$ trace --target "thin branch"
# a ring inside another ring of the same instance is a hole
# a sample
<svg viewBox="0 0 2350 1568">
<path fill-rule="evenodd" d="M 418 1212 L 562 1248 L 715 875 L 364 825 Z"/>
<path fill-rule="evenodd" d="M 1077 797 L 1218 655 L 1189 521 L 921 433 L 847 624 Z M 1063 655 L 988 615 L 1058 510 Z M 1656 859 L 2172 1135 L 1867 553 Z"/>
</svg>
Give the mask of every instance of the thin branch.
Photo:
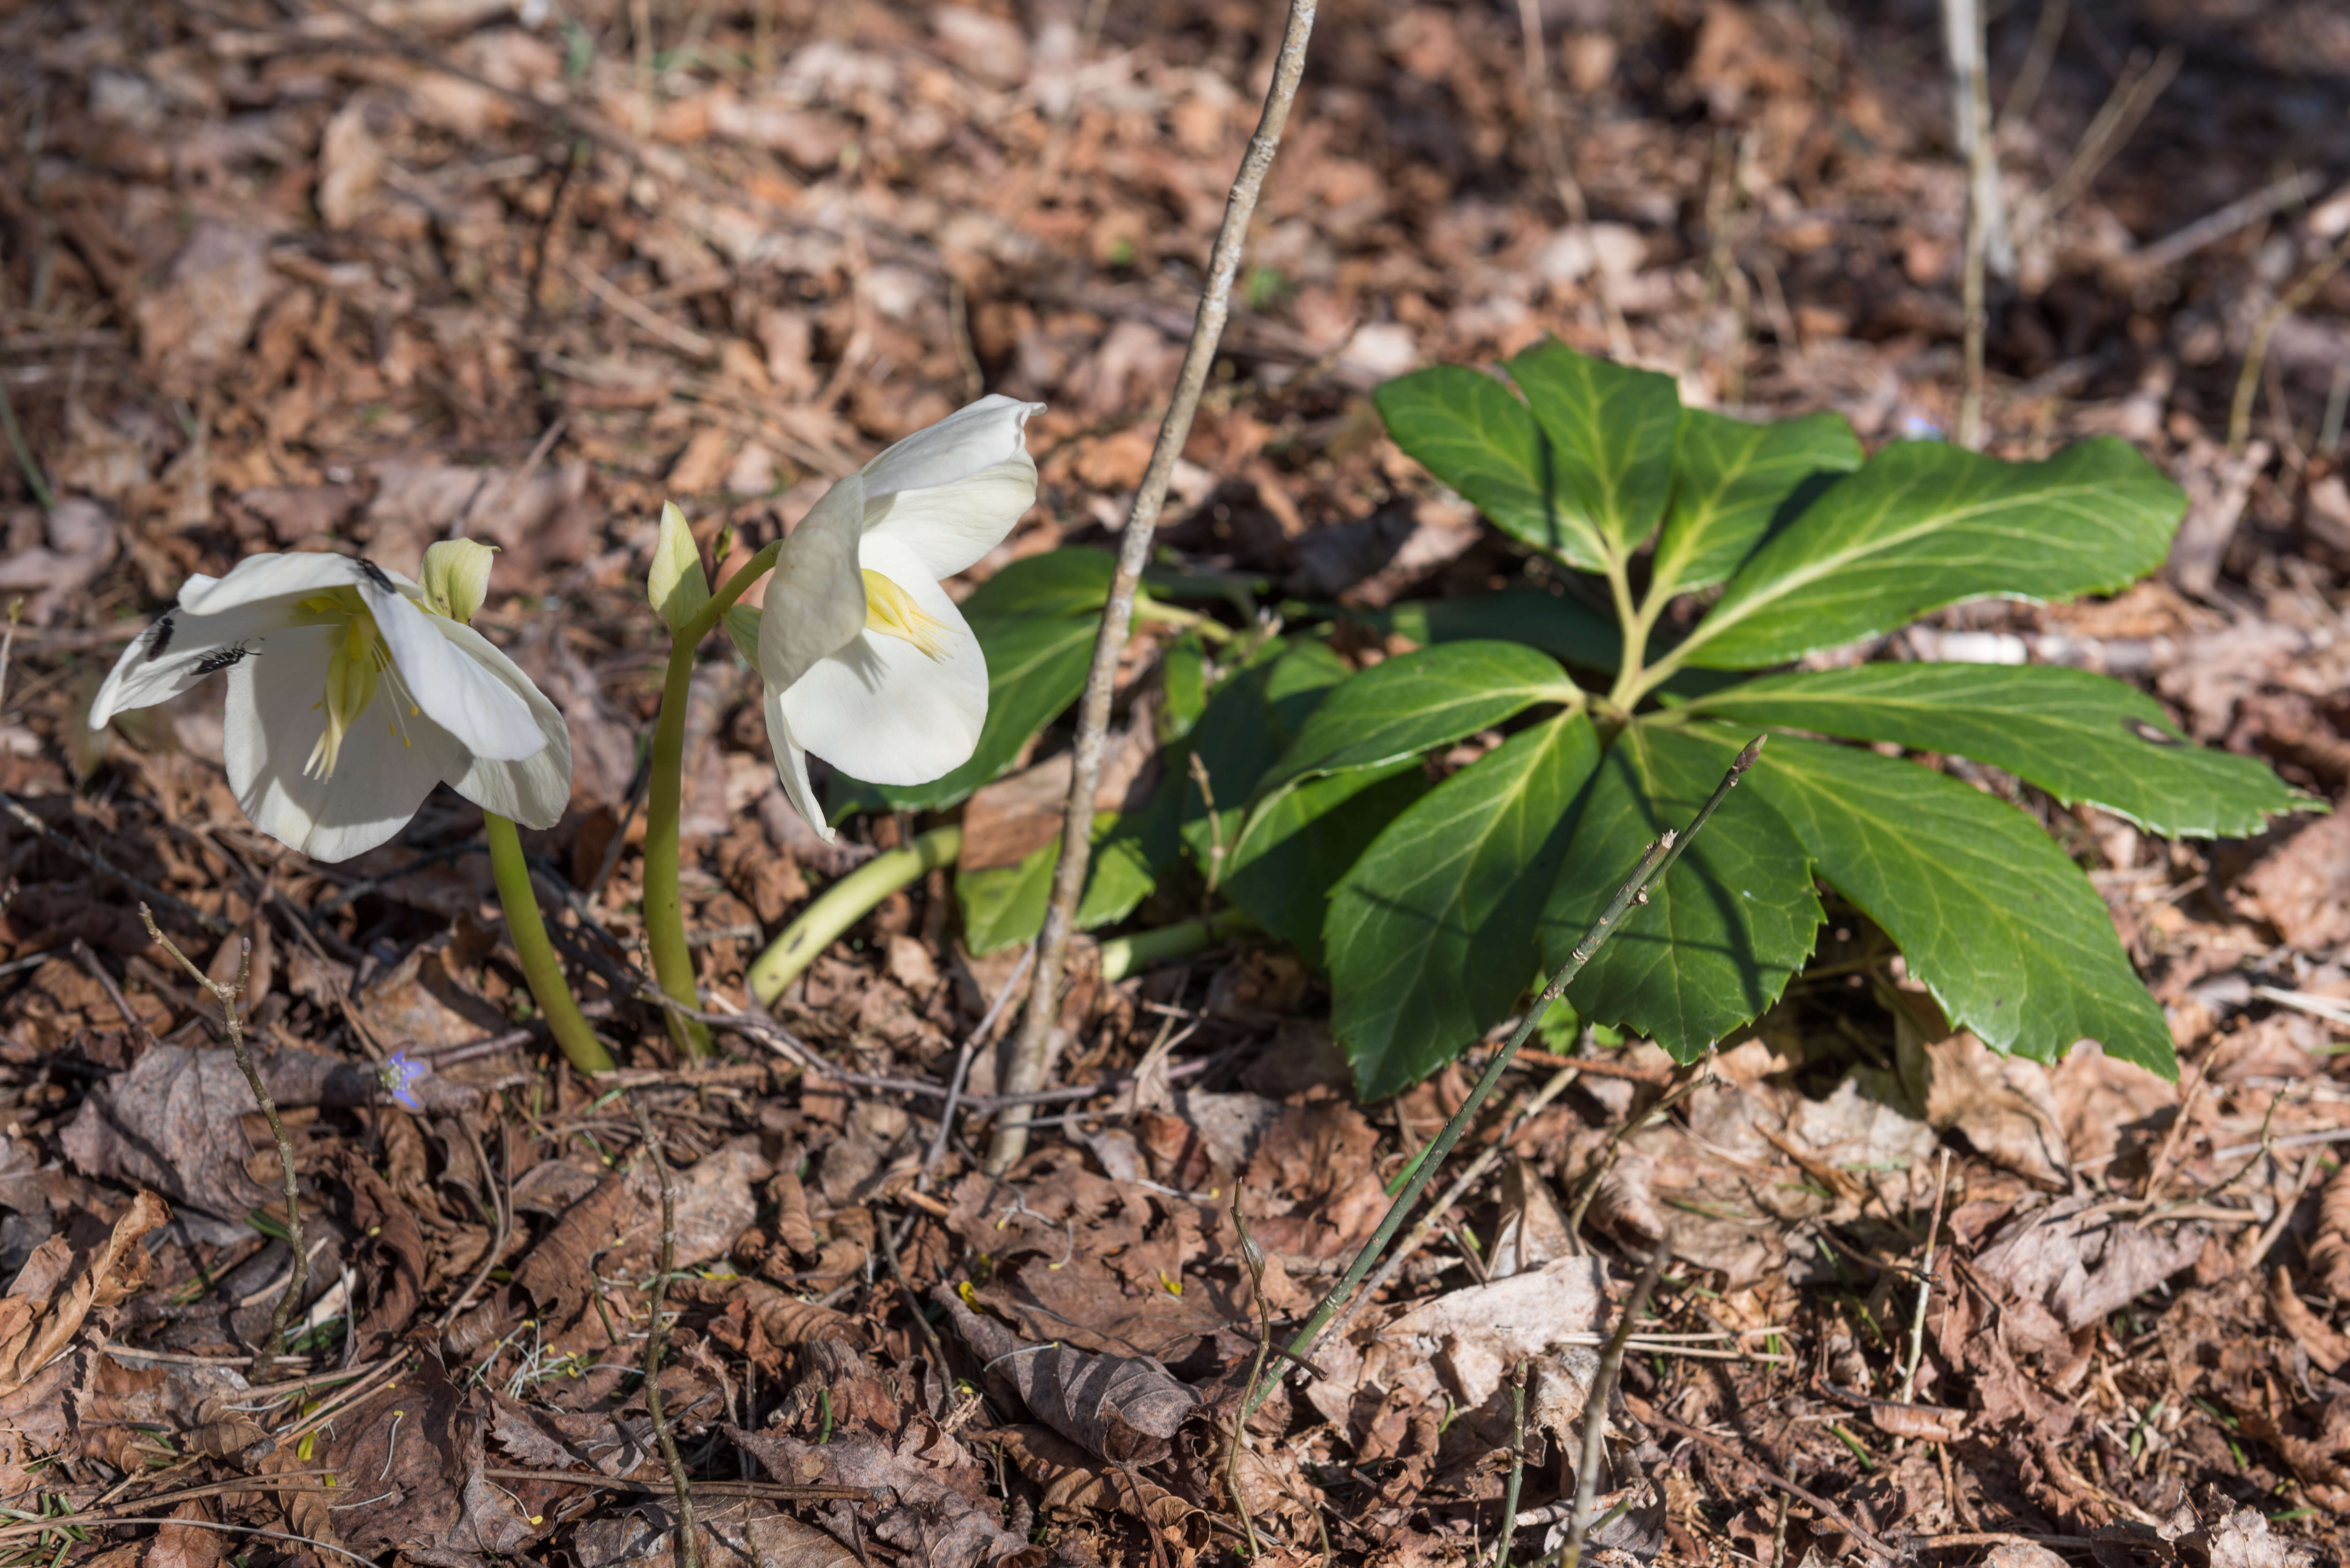
<svg viewBox="0 0 2350 1568">
<path fill-rule="evenodd" d="M 1926 1319 L 1933 1277 L 1934 1246 L 1941 1221 L 1950 1161 L 1950 1151 L 1946 1147 L 1940 1151 L 1934 1203 L 1918 1277 L 1918 1291 L 1911 1331 L 1908 1355 L 1896 1400 L 1905 1404 L 1912 1401 L 1918 1373 L 1922 1363 Z"/>
<path fill-rule="evenodd" d="M 952 1071 L 934 1135 L 917 1177 L 917 1187 L 926 1185 L 931 1172 L 943 1156 L 962 1099 L 971 1061 L 977 1049 L 987 1042 L 1003 1012 L 1015 996 L 1035 957 L 1035 948 L 1033 942 L 1024 949 L 1014 971 L 962 1046 Z"/>
<path fill-rule="evenodd" d="M 1303 71 L 1318 0 L 1293 0 L 1261 118 L 1234 178 L 1177 385 L 1124 530 L 1118 563 L 1079 709 L 1061 846 L 1026 1011 L 1003 1084 L 1007 1095 L 1033 1092 L 1044 1085 L 1074 918 L 1087 869 L 1094 799 L 1102 772 L 1115 677 L 1133 617 L 1134 599 L 1176 463 L 1188 439 L 1225 323 L 1251 219 L 1283 136 Z M 1014 1107 L 998 1122 L 985 1162 L 991 1174 L 1004 1171 L 1025 1152 L 1028 1113 Z"/>
<path fill-rule="evenodd" d="M 113 866 L 101 853 L 86 848 L 55 831 L 12 797 L 0 793 L 0 808 L 23 826 L 88 867 L 124 884 L 147 902 L 170 909 L 217 936 L 228 936 L 233 929 L 228 921 L 198 909 L 155 886 Z"/>
<path fill-rule="evenodd" d="M 1604 1462 L 1607 1410 L 1633 1330 L 1672 1250 L 1669 1231 L 1654 1246 L 1602 1356 L 1587 1397 L 1577 1474 L 1577 1489 L 1563 1561 L 1564 1568 L 1577 1568 L 1591 1528 L 1599 1474 Z"/>
<path fill-rule="evenodd" d="M 1645 852 L 1630 876 L 1577 943 L 1503 1047 L 1496 1051 L 1475 1085 L 1429 1147 L 1416 1170 L 1342 1277 L 1327 1292 L 1286 1348 L 1292 1361 L 1303 1362 L 1340 1310 L 1351 1300 L 1402 1225 L 1441 1163 L 1464 1133 L 1545 1012 L 1618 929 L 1620 920 L 1637 904 L 1645 903 L 1650 887 L 1663 877 L 1758 758 L 1766 738 L 1759 736 L 1738 754 L 1710 797 L 1682 833 L 1669 830 Z M 1265 1394 L 1261 1390 L 1251 1404 L 1262 1403 Z"/>
<path fill-rule="evenodd" d="M 1946 44 L 1951 70 L 1958 148 L 1969 169 L 1962 279 L 1964 379 L 1957 432 L 1958 444 L 1969 451 L 1980 450 L 1983 441 L 1984 348 L 1987 331 L 1986 268 L 2007 277 L 2014 272 L 2014 256 L 2005 229 L 2000 200 L 1995 141 L 1990 122 L 1984 24 L 1980 0 L 1943 0 Z"/>
<path fill-rule="evenodd" d="M 2251 333 L 2231 405 L 2228 452 L 2230 458 L 2241 457 L 2249 441 L 2254 400 L 2272 336 L 2286 318 L 2303 306 L 2350 258 L 2350 233 L 2346 233 L 2334 247 L 2261 314 Z"/>
<path fill-rule="evenodd" d="M 1239 1238 L 1241 1260 L 1251 1281 L 1253 1300 L 1261 1319 L 1257 1348 L 1234 1419 L 1224 1467 L 1224 1479 L 1229 1499 L 1241 1522 L 1251 1559 L 1262 1553 L 1252 1516 L 1239 1490 L 1238 1464 L 1245 1440 L 1246 1419 L 1271 1348 L 1272 1308 L 1263 1291 L 1264 1256 L 1250 1233 L 1241 1209 L 1241 1190 L 1236 1184 L 1230 1210 Z"/>
<path fill-rule="evenodd" d="M 691 1489 L 671 1430 L 665 1416 L 659 1381 L 664 1334 L 663 1316 L 668 1282 L 676 1264 L 676 1204 L 674 1182 L 657 1132 L 643 1105 L 635 1096 L 624 1096 L 635 1118 L 659 1182 L 662 1218 L 662 1230 L 657 1273 L 653 1282 L 643 1366 L 647 1409 L 673 1485 L 679 1513 L 679 1561 L 687 1568 L 701 1568 Z"/>
<path fill-rule="evenodd" d="M 1524 1429 L 1524 1401 L 1529 1365 L 1523 1358 L 1516 1363 L 1511 1385 L 1513 1428 L 1510 1466 L 1503 1496 L 1495 1568 L 1510 1568 L 1525 1458 Z"/>
<path fill-rule="evenodd" d="M 252 1358 L 250 1376 L 253 1383 L 264 1383 L 281 1347 L 288 1316 L 307 1287 L 309 1260 L 305 1247 L 296 1163 L 291 1146 L 275 1101 L 259 1074 L 245 1040 L 238 1004 L 251 980 L 251 941 L 240 938 L 239 971 L 234 986 L 215 982 L 158 929 L 148 905 L 140 905 L 140 918 L 150 934 L 221 1007 L 226 1033 L 235 1059 L 274 1136 L 281 1163 L 286 1208 L 286 1225 L 293 1262 L 286 1287 L 275 1310 L 269 1333 Z"/>
</svg>

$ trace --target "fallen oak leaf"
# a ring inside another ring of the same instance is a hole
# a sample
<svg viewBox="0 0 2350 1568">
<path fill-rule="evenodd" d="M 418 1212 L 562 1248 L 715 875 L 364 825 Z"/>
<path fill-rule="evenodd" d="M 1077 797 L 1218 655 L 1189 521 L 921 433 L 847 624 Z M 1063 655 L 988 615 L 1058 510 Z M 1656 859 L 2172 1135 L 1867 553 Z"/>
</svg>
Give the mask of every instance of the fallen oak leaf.
<svg viewBox="0 0 2350 1568">
<path fill-rule="evenodd" d="M 820 1445 L 802 1442 L 780 1432 L 755 1433 L 731 1427 L 723 1430 L 777 1481 L 792 1486 L 831 1485 L 859 1487 L 886 1499 L 869 1522 L 871 1533 L 885 1542 L 917 1553 L 930 1568 L 1036 1568 L 1046 1560 L 1045 1551 L 1003 1527 L 985 1491 L 986 1472 L 962 1444 L 926 1417 L 917 1415 L 894 1439 L 875 1434 L 857 1434 Z"/>
<path fill-rule="evenodd" d="M 62 1236 L 50 1236 L 27 1258 L 5 1298 L 0 1298 L 0 1397 L 17 1391 L 62 1354 L 94 1314 L 104 1314 L 136 1292 L 144 1282 L 151 1261 L 142 1238 L 170 1220 L 170 1207 L 152 1192 L 141 1190 L 115 1224 L 108 1239 L 62 1292 L 57 1289 L 71 1268 L 72 1251 Z"/>
<path fill-rule="evenodd" d="M 1045 1490 L 1038 1507 L 1046 1514 L 1080 1515 L 1089 1511 L 1127 1512 L 1159 1529 L 1176 1529 L 1202 1510 L 1125 1468 L 1107 1464 L 1062 1435 L 1046 1428 L 1025 1425 L 999 1430 L 989 1435 L 1026 1478 Z"/>
<path fill-rule="evenodd" d="M 1812 1386 L 1815 1392 L 1863 1412 L 1873 1425 L 1888 1436 L 1939 1442 L 1952 1441 L 1965 1435 L 1970 1421 L 1966 1412 L 1944 1407 L 1880 1399 L 1834 1386 L 1815 1377 Z"/>
</svg>

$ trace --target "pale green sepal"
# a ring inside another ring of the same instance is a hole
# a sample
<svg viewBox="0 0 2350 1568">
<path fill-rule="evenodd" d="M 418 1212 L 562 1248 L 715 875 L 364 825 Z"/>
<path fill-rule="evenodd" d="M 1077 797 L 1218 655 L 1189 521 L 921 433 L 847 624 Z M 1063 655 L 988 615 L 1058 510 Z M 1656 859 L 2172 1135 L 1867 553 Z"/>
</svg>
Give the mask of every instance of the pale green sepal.
<svg viewBox="0 0 2350 1568">
<path fill-rule="evenodd" d="M 678 632 L 707 604 L 712 596 L 697 548 L 686 521 L 673 503 L 664 503 L 659 534 L 648 576 L 649 599 L 671 631 Z"/>
<path fill-rule="evenodd" d="M 424 550 L 420 586 L 429 608 L 461 624 L 469 625 L 485 600 L 493 561 L 498 546 L 469 539 L 454 539 L 435 543 Z"/>
<path fill-rule="evenodd" d="M 761 607 L 737 604 L 727 610 L 722 618 L 724 628 L 741 657 L 755 668 L 757 661 L 761 623 L 763 613 Z"/>
</svg>

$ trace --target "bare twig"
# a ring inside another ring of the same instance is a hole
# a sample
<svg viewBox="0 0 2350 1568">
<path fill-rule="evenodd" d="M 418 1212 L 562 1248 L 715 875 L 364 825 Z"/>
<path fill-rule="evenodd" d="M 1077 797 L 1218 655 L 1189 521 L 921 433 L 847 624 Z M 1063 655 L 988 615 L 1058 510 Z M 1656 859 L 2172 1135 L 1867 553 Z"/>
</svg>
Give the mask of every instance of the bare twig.
<svg viewBox="0 0 2350 1568">
<path fill-rule="evenodd" d="M 1250 1232 L 1241 1210 L 1241 1193 L 1236 1184 L 1230 1210 L 1239 1238 L 1241 1260 L 1252 1283 L 1252 1296 L 1261 1321 L 1257 1349 L 1233 1419 L 1233 1428 L 1225 1460 L 1224 1478 L 1230 1501 L 1240 1520 L 1251 1559 L 1262 1554 L 1253 1522 L 1239 1489 L 1238 1469 L 1249 1411 L 1272 1345 L 1272 1308 L 1263 1291 L 1264 1257 Z"/>
<path fill-rule="evenodd" d="M 0 808 L 21 826 L 91 869 L 124 884 L 148 903 L 166 908 L 217 936 L 228 936 L 233 929 L 230 923 L 193 906 L 114 866 L 101 854 L 85 847 L 54 831 L 11 796 L 0 793 Z"/>
<path fill-rule="evenodd" d="M 701 1568 L 691 1484 L 664 1412 L 659 1380 L 664 1335 L 663 1317 L 668 1282 L 676 1262 L 676 1204 L 674 1182 L 657 1132 L 642 1103 L 633 1096 L 624 1096 L 635 1118 L 659 1182 L 663 1220 L 657 1273 L 652 1285 L 643 1367 L 647 1409 L 673 1485 L 679 1513 L 679 1561 L 687 1568 Z"/>
<path fill-rule="evenodd" d="M 2318 192 L 2324 187 L 2324 179 L 2313 172 L 2298 172 L 2278 180 L 2189 223 L 2160 240 L 2132 253 L 2127 259 L 2131 265 L 2152 273 L 2166 269 L 2198 251 Z"/>
<path fill-rule="evenodd" d="M 1071 931 L 1089 858 L 1092 805 L 1102 770 L 1116 672 L 1132 621 L 1134 600 L 1174 468 L 1188 438 L 1227 317 L 1252 215 L 1278 148 L 1304 69 L 1318 0 L 1290 0 L 1286 25 L 1261 117 L 1232 183 L 1177 385 L 1123 533 L 1118 558 L 1079 709 L 1063 836 L 1025 1015 L 1002 1085 L 1009 1095 L 1035 1091 L 1045 1081 Z M 1016 1106 L 1000 1119 L 987 1152 L 986 1169 L 999 1174 L 1025 1153 L 1028 1114 Z"/>
<path fill-rule="evenodd" d="M 1934 1247 L 1941 1220 L 1950 1162 L 1950 1151 L 1946 1147 L 1940 1151 L 1934 1203 L 1918 1276 L 1918 1292 L 1911 1331 L 1908 1355 L 1896 1401 L 1905 1404 L 1912 1401 L 1917 1376 L 1922 1361 L 1926 1319 L 1933 1276 Z"/>
<path fill-rule="evenodd" d="M 2287 317 L 2305 305 L 2350 258 L 2350 233 L 2346 233 L 2334 248 L 2262 312 L 2253 327 L 2235 389 L 2230 416 L 2228 452 L 2231 458 L 2241 456 L 2250 439 L 2253 405 L 2272 335 Z"/>
<path fill-rule="evenodd" d="M 222 1008 L 225 1030 L 234 1056 L 275 1137 L 283 1172 L 288 1239 L 294 1263 L 286 1290 L 275 1310 L 269 1333 L 253 1357 L 250 1376 L 255 1383 L 264 1383 L 281 1347 L 288 1316 L 307 1285 L 308 1260 L 305 1247 L 296 1162 L 279 1112 L 256 1067 L 244 1037 L 238 1004 L 251 979 L 251 940 L 241 938 L 238 976 L 233 986 L 215 982 L 159 929 L 147 905 L 140 904 L 140 916 L 150 934 Z"/>
<path fill-rule="evenodd" d="M 504 1122 L 500 1122 L 501 1171 L 494 1175 L 489 1170 L 484 1144 L 469 1120 L 459 1118 L 468 1137 L 484 1187 L 496 1209 L 494 1238 L 467 1283 L 441 1316 L 438 1326 L 444 1334 L 480 1288 L 503 1254 L 511 1233 L 512 1213 L 512 1158 Z"/>
<path fill-rule="evenodd" d="M 1524 1401 L 1529 1365 L 1523 1358 L 1516 1363 L 1511 1384 L 1513 1423 L 1511 1462 L 1503 1496 L 1495 1568 L 1510 1568 L 1525 1457 L 1524 1432 Z"/>
<path fill-rule="evenodd" d="M 944 1154 L 973 1054 L 987 1042 L 1005 1008 L 1015 996 L 1035 957 L 1035 946 L 1032 943 L 1026 947 L 1014 971 L 962 1046 L 951 1076 L 935 1131 L 917 1179 L 918 1186 L 927 1183 L 929 1175 Z"/>
<path fill-rule="evenodd" d="M 1604 1462 L 1607 1410 L 1633 1328 L 1648 1300 L 1672 1247 L 1669 1231 L 1656 1243 L 1602 1355 L 1587 1397 L 1577 1475 L 1577 1491 L 1563 1562 L 1564 1568 L 1577 1568 L 1592 1521 L 1600 1469 Z"/>
<path fill-rule="evenodd" d="M 25 600 L 21 595 L 12 598 L 7 606 L 5 631 L 0 634 L 0 712 L 5 712 L 5 686 L 16 632 L 24 613 Z"/>
<path fill-rule="evenodd" d="M 1768 1485 L 1810 1506 L 1823 1518 L 1858 1541 L 1865 1548 L 1891 1561 L 1901 1561 L 1901 1553 L 1829 1501 L 1762 1465 L 1728 1443 L 1672 1418 L 1627 1395 L 1627 1405 L 1644 1425 L 1659 1428 L 1689 1440 L 1742 1467 Z"/>
<path fill-rule="evenodd" d="M 764 1498 L 795 1501 L 869 1501 L 874 1495 L 870 1489 L 850 1486 L 802 1486 L 775 1483 L 702 1481 L 693 1483 L 692 1491 L 702 1495 Z M 656 1483 L 571 1471 L 556 1471 L 490 1467 L 473 1472 L 493 1480 L 530 1480 L 651 1494 L 664 1490 Z"/>
<path fill-rule="evenodd" d="M 2069 0 L 2043 0 L 2030 46 L 1994 123 L 1994 132 L 2028 117 L 2045 81 L 2069 16 Z"/>
<path fill-rule="evenodd" d="M 1577 1237 L 1589 1205 L 1629 1137 L 1671 1110 L 1710 1075 L 1709 1070 L 1682 1069 L 1687 1075 L 1639 1115 L 1628 1118 L 1613 1131 L 1596 1160 L 1578 1183 L 1577 1191 L 1567 1216 L 1567 1229 L 1570 1238 Z"/>
<path fill-rule="evenodd" d="M 1969 170 L 1962 288 L 1964 317 L 1964 380 L 1957 435 L 1958 444 L 1972 452 L 1982 445 L 1983 360 L 1986 331 L 1985 270 L 2012 276 L 2015 265 L 2000 201 L 1995 141 L 1990 122 L 1983 17 L 1980 0 L 1943 0 L 1945 39 L 1952 74 L 1957 143 Z"/>
</svg>

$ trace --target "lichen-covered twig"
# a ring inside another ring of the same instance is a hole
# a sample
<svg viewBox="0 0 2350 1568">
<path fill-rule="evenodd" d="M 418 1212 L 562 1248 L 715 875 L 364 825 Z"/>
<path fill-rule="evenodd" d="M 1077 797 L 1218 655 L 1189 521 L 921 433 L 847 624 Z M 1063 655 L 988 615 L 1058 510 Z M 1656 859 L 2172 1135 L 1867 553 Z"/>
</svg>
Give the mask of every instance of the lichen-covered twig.
<svg viewBox="0 0 2350 1568">
<path fill-rule="evenodd" d="M 140 919 L 151 936 L 222 1009 L 225 1030 L 234 1056 L 274 1136 L 281 1163 L 286 1199 L 287 1236 L 294 1261 L 286 1286 L 275 1310 L 269 1333 L 255 1353 L 249 1376 L 255 1384 L 265 1384 L 281 1346 L 290 1313 L 305 1293 L 308 1272 L 295 1158 L 279 1112 L 254 1062 L 244 1033 L 239 1005 L 251 980 L 251 940 L 240 938 L 239 971 L 234 986 L 214 981 L 157 927 L 148 905 L 140 905 Z"/>
</svg>

